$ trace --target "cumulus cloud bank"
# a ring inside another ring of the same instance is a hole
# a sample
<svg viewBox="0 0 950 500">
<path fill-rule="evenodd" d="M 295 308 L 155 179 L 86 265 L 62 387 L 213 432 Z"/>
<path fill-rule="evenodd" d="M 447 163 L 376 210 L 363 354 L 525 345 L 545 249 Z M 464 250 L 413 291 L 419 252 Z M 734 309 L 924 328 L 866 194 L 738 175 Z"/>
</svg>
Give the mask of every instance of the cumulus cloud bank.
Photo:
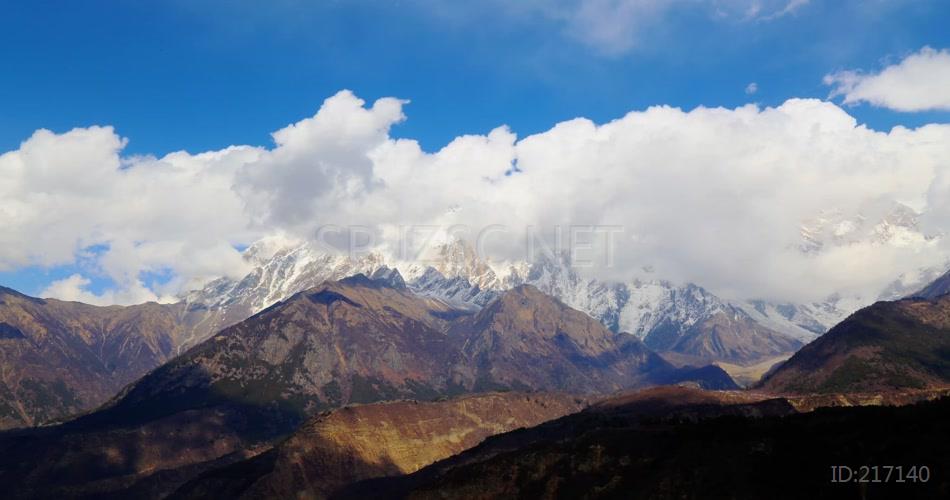
<svg viewBox="0 0 950 500">
<path fill-rule="evenodd" d="M 826 75 L 824 79 L 825 84 L 833 87 L 831 97 L 843 96 L 844 104 L 855 104 L 864 102 L 877 106 L 907 112 L 934 110 L 950 111 L 950 51 L 924 47 L 919 52 L 911 54 L 898 63 L 888 66 L 876 74 L 869 74 L 858 71 L 848 70 Z"/>
<path fill-rule="evenodd" d="M 240 276 L 248 270 L 237 248 L 269 235 L 311 239 L 326 225 L 363 227 L 379 250 L 394 254 L 405 226 L 493 228 L 489 258 L 500 260 L 521 258 L 527 229 L 590 224 L 617 228 L 613 265 L 582 270 L 606 278 L 629 280 L 649 266 L 658 277 L 699 283 L 730 297 L 798 301 L 825 298 L 829 293 L 878 291 L 902 273 L 947 262 L 941 237 L 950 219 L 950 125 L 878 132 L 859 125 L 847 112 L 827 101 L 792 99 L 777 107 L 699 108 L 689 111 L 659 105 L 604 124 L 577 118 L 521 140 L 504 126 L 485 134 L 459 137 L 437 152 L 424 152 L 415 140 L 392 138 L 389 129 L 403 120 L 405 101 L 386 97 L 369 106 L 346 90 L 326 100 L 316 115 L 275 132 L 273 148 L 238 146 L 199 154 L 173 153 L 161 158 L 121 156 L 125 141 L 107 126 L 76 129 L 59 135 L 42 129 L 0 159 L 0 268 L 13 269 L 28 265 L 53 266 L 83 262 L 87 271 L 109 276 L 117 286 L 101 296 L 89 297 L 83 275 L 52 284 L 47 294 L 96 302 L 128 302 L 165 298 L 215 275 Z M 841 216 L 833 236 L 840 237 L 852 220 L 875 220 L 888 214 L 896 202 L 923 213 L 923 226 L 887 243 L 862 237 L 803 253 L 801 224 L 832 212 Z M 145 272 L 171 275 L 170 281 L 151 289 L 141 283 Z"/>
</svg>

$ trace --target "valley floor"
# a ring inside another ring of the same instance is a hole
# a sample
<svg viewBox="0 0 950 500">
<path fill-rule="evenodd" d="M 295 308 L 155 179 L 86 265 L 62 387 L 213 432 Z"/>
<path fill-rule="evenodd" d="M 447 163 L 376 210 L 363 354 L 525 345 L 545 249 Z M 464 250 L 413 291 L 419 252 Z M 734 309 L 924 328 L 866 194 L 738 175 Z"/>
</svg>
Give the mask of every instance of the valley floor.
<svg viewBox="0 0 950 500">
<path fill-rule="evenodd" d="M 760 381 L 764 375 L 777 365 L 785 361 L 791 357 L 793 353 L 786 354 L 767 359 L 752 365 L 746 366 L 719 361 L 714 363 L 728 373 L 736 383 L 743 387 L 749 387 Z"/>
</svg>

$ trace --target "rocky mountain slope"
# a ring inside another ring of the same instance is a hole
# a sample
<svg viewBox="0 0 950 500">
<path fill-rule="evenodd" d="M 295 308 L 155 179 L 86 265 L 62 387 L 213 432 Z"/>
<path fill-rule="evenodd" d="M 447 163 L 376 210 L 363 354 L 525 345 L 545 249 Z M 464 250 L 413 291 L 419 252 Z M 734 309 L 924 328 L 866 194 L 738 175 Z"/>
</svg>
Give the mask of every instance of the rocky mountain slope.
<svg viewBox="0 0 950 500">
<path fill-rule="evenodd" d="M 609 392 L 636 385 L 667 382 L 681 374 L 633 337 L 618 337 L 588 316 L 529 286 L 519 286 L 505 293 L 478 313 L 455 309 L 441 301 L 419 296 L 390 278 L 371 279 L 361 274 L 301 292 L 224 331 L 155 371 L 117 397 L 109 412 L 139 411 L 145 405 L 155 406 L 156 412 L 187 408 L 181 401 L 227 401 L 282 415 L 293 426 L 304 416 L 339 405 L 403 398 L 429 399 L 436 396 L 497 389 L 559 390 L 571 392 Z"/>
<path fill-rule="evenodd" d="M 790 498 L 940 498 L 950 485 L 948 478 L 935 472 L 950 465 L 942 439 L 950 430 L 950 398 L 901 407 L 831 408 L 798 415 L 785 400 L 734 400 L 665 388 L 628 398 L 621 398 L 533 428 L 499 435 L 460 455 L 432 465 L 406 477 L 372 480 L 352 486 L 336 498 L 468 499 L 473 498 Z M 854 475 L 861 464 L 874 464 L 884 456 L 890 464 L 901 464 L 902 481 L 854 482 L 831 482 L 831 466 L 854 464 Z M 928 468 L 925 481 L 906 479 L 913 463 L 916 472 L 922 464 Z M 886 439 L 880 435 L 882 426 L 889 428 Z M 793 470 L 796 480 L 787 479 Z"/>
<path fill-rule="evenodd" d="M 950 296 L 944 295 L 933 300 L 923 299 L 907 299 L 890 302 L 880 302 L 858 311 L 820 338 L 806 346 L 765 378 L 761 387 L 775 393 L 850 392 L 884 392 L 903 389 L 937 388 L 950 386 Z"/>
<path fill-rule="evenodd" d="M 586 401 L 572 396 L 541 393 L 490 393 L 435 402 L 406 401 L 347 407 L 314 417 L 302 426 L 288 439 L 267 452 L 245 461 L 207 472 L 179 489 L 171 498 L 207 498 L 212 496 L 234 498 L 328 498 L 344 486 L 366 479 L 408 474 L 434 462 L 450 457 L 476 445 L 489 436 L 523 427 L 528 427 L 581 410 Z"/>
<path fill-rule="evenodd" d="M 98 307 L 79 303 L 29 297 L 9 289 L 0 287 L 0 429 L 41 424 L 92 408 L 104 402 L 126 385 L 172 357 L 183 340 L 192 334 L 194 326 L 183 305 L 162 305 L 151 303 L 127 307 Z"/>
</svg>

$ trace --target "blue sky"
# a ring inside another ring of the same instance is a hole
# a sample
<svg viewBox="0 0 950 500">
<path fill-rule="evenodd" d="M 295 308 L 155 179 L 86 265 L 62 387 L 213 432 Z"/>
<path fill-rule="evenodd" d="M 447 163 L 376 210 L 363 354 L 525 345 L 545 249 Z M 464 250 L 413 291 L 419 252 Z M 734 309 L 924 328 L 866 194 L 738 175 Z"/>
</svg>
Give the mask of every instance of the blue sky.
<svg viewBox="0 0 950 500">
<path fill-rule="evenodd" d="M 786 1 L 762 2 L 760 11 L 752 14 L 752 0 L 655 2 L 663 7 L 633 15 L 615 38 L 602 40 L 596 23 L 579 25 L 567 17 L 576 2 L 559 0 L 548 4 L 531 0 L 516 8 L 494 0 L 461 7 L 460 2 L 414 0 L 274 1 L 58 2 L 3 2 L 0 6 L 0 152 L 14 150 L 39 127 L 59 132 L 97 124 L 114 126 L 118 134 L 129 139 L 123 155 L 160 155 L 181 149 L 194 153 L 239 144 L 270 146 L 270 133 L 314 113 L 325 99 L 345 87 L 370 102 L 385 95 L 408 99 L 408 120 L 395 126 L 393 136 L 416 138 L 427 151 L 436 151 L 461 134 L 483 134 L 504 123 L 521 137 L 549 129 L 554 123 L 580 116 L 604 122 L 653 105 L 734 107 L 751 102 L 773 107 L 792 97 L 828 97 L 830 89 L 821 82 L 826 74 L 850 68 L 873 72 L 924 47 L 950 48 L 950 3 L 940 0 L 810 1 L 786 15 L 771 17 L 785 7 Z M 950 121 L 948 111 L 903 113 L 861 104 L 846 109 L 860 121 L 876 129 Z M 0 273 L 0 282 L 33 293 L 74 271 L 75 265 L 48 269 L 29 267 Z M 93 290 L 108 286 L 109 279 L 93 276 Z M 617 1 L 591 2 L 609 7 Z M 752 81 L 757 92 L 745 92 Z"/>
<path fill-rule="evenodd" d="M 269 132 L 313 112 L 326 97 L 345 87 L 368 99 L 389 95 L 412 100 L 410 118 L 395 133 L 418 138 L 428 150 L 438 148 L 459 134 L 484 132 L 506 123 L 522 136 L 548 128 L 555 122 L 581 115 L 601 122 L 657 103 L 678 106 L 734 106 L 751 101 L 777 105 L 789 97 L 826 97 L 829 91 L 821 82 L 824 74 L 843 68 L 875 69 L 887 58 L 899 57 L 923 46 L 950 47 L 950 30 L 946 29 L 950 5 L 941 1 L 814 1 L 788 16 L 770 21 L 743 20 L 740 16 L 716 21 L 707 7 L 687 2 L 643 28 L 636 46 L 621 54 L 606 54 L 570 36 L 562 22 L 533 14 L 503 14 L 497 6 L 457 8 L 424 1 L 361 1 L 301 2 L 281 0 L 273 2 L 6 2 L 0 21 L 0 55 L 4 76 L 0 81 L 0 150 L 13 149 L 39 127 L 60 131 L 93 124 L 112 124 L 129 141 L 128 154 L 159 154 L 180 149 L 196 152 L 238 143 L 269 144 Z M 932 117 L 900 115 L 855 107 L 854 115 L 876 127 L 925 121 Z M 756 82 L 760 91 L 749 97 L 743 90 L 749 82 Z"/>
</svg>

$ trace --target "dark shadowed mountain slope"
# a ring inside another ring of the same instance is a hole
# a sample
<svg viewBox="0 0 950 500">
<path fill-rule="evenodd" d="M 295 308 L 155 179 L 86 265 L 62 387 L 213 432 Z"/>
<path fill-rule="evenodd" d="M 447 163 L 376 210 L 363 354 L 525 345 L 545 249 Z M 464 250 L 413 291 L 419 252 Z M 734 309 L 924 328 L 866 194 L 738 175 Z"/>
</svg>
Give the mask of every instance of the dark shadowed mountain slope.
<svg viewBox="0 0 950 500">
<path fill-rule="evenodd" d="M 820 338 L 807 345 L 763 380 L 761 388 L 778 393 L 884 392 L 893 390 L 937 388 L 950 386 L 950 296 L 942 296 L 934 300 L 908 299 L 892 302 L 879 302 L 855 313 Z"/>
<path fill-rule="evenodd" d="M 37 425 L 100 405 L 123 387 L 173 356 L 189 329 L 184 308 L 151 303 L 126 307 L 117 306 L 97 307 L 80 303 L 30 297 L 0 286 L 0 428 Z"/>
<path fill-rule="evenodd" d="M 475 448 L 404 477 L 373 480 L 351 486 L 335 498 L 483 499 L 500 498 L 638 498 L 731 499 L 792 498 L 943 498 L 950 485 L 947 475 L 936 472 L 950 466 L 942 439 L 950 430 L 950 398 L 903 407 L 831 408 L 798 415 L 785 400 L 718 400 L 715 396 L 683 394 L 683 390 L 660 389 L 639 397 L 611 402 L 536 427 L 494 436 Z M 902 466 L 903 482 L 866 484 L 830 482 L 832 466 L 853 464 L 856 475 L 861 464 L 873 465 L 881 461 Z M 926 482 L 907 480 L 912 465 L 929 467 Z M 880 434 L 885 425 L 888 430 L 886 438 Z"/>
<path fill-rule="evenodd" d="M 585 401 L 574 396 L 540 393 L 490 393 L 435 402 L 406 401 L 353 406 L 323 414 L 309 420 L 288 439 L 267 452 L 248 460 L 206 473 L 179 489 L 173 498 L 320 498 L 330 495 L 342 487 L 360 480 L 378 477 L 408 474 L 439 460 L 450 457 L 476 445 L 489 436 L 523 427 L 528 427 L 581 410 Z"/>
</svg>

